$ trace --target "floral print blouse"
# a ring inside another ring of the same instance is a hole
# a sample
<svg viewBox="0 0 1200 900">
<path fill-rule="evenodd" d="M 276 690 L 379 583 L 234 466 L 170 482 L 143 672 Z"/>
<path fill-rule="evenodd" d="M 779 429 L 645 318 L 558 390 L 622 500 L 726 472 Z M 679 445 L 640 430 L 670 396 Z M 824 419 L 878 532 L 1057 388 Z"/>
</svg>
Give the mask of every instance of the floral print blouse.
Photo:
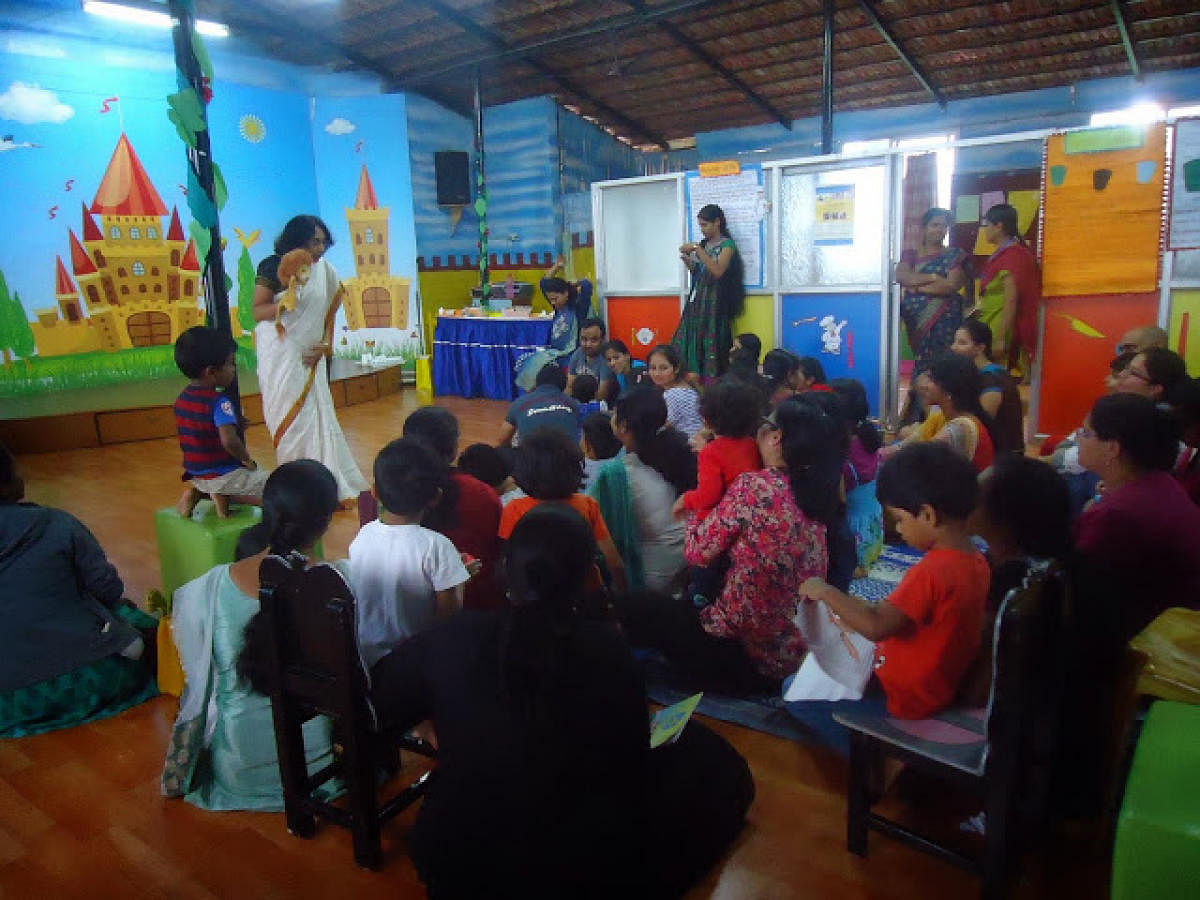
<svg viewBox="0 0 1200 900">
<path fill-rule="evenodd" d="M 794 620 L 801 585 L 808 577 L 825 577 L 829 565 L 825 525 L 808 518 L 796 505 L 786 473 L 773 468 L 741 474 L 732 482 L 717 507 L 703 520 L 692 519 L 689 523 L 684 556 L 692 565 L 708 565 L 726 552 L 731 564 L 720 597 L 700 612 L 701 624 L 710 635 L 737 639 L 759 671 L 768 678 L 781 679 L 796 671 L 806 648 Z"/>
</svg>

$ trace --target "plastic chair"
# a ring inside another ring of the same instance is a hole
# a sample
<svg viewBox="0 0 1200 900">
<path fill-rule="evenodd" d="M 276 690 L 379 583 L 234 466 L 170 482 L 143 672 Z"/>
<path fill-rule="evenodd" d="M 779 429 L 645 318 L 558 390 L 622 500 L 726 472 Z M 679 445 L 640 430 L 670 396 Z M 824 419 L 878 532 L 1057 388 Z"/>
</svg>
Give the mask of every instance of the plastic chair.
<svg viewBox="0 0 1200 900">
<path fill-rule="evenodd" d="M 427 772 L 381 805 L 378 799 L 378 773 L 383 769 L 397 767 L 399 748 L 435 757 L 433 747 L 421 740 L 378 731 L 378 721 L 368 695 L 368 681 L 357 647 L 355 601 L 348 585 L 337 569 L 324 563 L 305 570 L 302 558 L 286 559 L 270 555 L 260 566 L 260 601 L 266 634 L 264 666 L 272 709 L 288 831 L 305 839 L 314 836 L 318 815 L 352 831 L 355 861 L 365 868 L 378 868 L 381 856 L 380 826 L 422 796 L 433 771 Z M 333 763 L 313 775 L 307 771 L 301 725 L 318 714 L 330 717 L 341 750 Z M 319 799 L 313 791 L 336 777 L 344 779 L 347 801 L 343 807 Z"/>
<path fill-rule="evenodd" d="M 1065 579 L 1059 570 L 1042 564 L 1033 568 L 1022 586 L 1009 592 L 997 615 L 994 635 L 993 682 L 986 710 L 950 709 L 930 719 L 916 721 L 850 712 L 836 713 L 834 718 L 851 730 L 850 777 L 848 794 L 847 845 L 851 853 L 866 856 L 868 829 L 873 829 L 982 875 L 982 897 L 1002 897 L 1007 888 L 1016 818 L 1037 823 L 1045 809 L 1062 689 L 1062 657 L 1058 643 L 1066 595 Z M 984 793 L 986 848 L 982 859 L 969 858 L 871 810 L 884 757 L 891 757 Z"/>
</svg>

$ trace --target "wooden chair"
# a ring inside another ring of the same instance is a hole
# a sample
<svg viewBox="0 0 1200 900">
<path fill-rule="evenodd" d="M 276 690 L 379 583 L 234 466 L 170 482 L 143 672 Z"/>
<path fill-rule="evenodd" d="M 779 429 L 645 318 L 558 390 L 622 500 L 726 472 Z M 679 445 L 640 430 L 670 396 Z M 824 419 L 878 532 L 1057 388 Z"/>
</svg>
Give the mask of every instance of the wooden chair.
<svg viewBox="0 0 1200 900">
<path fill-rule="evenodd" d="M 847 846 L 854 854 L 866 856 L 868 829 L 873 829 L 982 875 L 982 897 L 1002 897 L 1006 891 L 1016 819 L 1039 822 L 1046 803 L 1062 691 L 1061 632 L 1066 591 L 1065 579 L 1059 569 L 1041 565 L 1032 570 L 1022 586 L 1009 592 L 998 611 L 994 635 L 993 682 L 987 708 L 980 710 L 952 708 L 929 720 L 912 721 L 852 712 L 836 713 L 834 718 L 851 730 L 850 778 L 848 795 Z M 986 824 L 986 848 L 982 859 L 971 859 L 871 810 L 883 757 L 891 757 L 983 793 Z"/>
<path fill-rule="evenodd" d="M 260 565 L 260 601 L 266 634 L 264 663 L 272 709 L 288 832 L 307 839 L 315 834 L 317 815 L 352 831 L 355 861 L 365 868 L 377 868 L 381 859 L 380 826 L 422 796 L 432 772 L 428 772 L 380 805 L 377 796 L 380 770 L 398 767 L 398 751 L 402 748 L 430 756 L 436 755 L 429 744 L 406 736 L 381 733 L 368 694 L 368 681 L 357 647 L 355 601 L 346 581 L 336 569 L 324 563 L 305 570 L 302 562 L 270 556 Z M 334 762 L 316 773 L 308 773 L 301 726 L 318 714 L 332 718 L 337 743 Z M 345 805 L 333 805 L 314 793 L 334 778 L 341 778 L 345 787 Z"/>
</svg>

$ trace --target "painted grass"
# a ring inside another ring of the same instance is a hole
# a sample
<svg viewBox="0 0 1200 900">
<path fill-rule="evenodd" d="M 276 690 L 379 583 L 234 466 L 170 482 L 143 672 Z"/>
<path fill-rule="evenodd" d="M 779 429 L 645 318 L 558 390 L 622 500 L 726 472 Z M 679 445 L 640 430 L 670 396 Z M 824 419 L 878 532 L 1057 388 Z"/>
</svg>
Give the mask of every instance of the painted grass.
<svg viewBox="0 0 1200 900">
<path fill-rule="evenodd" d="M 27 360 L 14 360 L 10 366 L 0 366 L 0 398 L 22 396 L 84 388 L 100 387 L 133 381 L 165 378 L 179 375 L 173 357 L 174 345 L 159 345 L 112 352 L 101 351 L 57 357 L 33 357 Z M 237 360 L 239 368 L 256 369 L 257 360 L 250 336 L 238 339 Z"/>
<path fill-rule="evenodd" d="M 402 361 L 402 368 L 409 369 L 415 368 L 415 361 L 420 347 L 411 344 L 403 345 L 377 342 L 371 351 L 373 355 L 393 357 L 400 357 Z M 363 347 L 340 347 L 334 351 L 336 358 L 356 361 L 362 358 Z"/>
</svg>

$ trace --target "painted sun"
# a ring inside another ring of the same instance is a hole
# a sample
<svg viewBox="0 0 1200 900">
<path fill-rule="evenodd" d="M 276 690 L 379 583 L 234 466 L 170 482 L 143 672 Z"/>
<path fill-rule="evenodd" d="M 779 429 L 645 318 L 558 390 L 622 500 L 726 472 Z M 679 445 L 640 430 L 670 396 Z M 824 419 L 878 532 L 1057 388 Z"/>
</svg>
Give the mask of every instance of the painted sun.
<svg viewBox="0 0 1200 900">
<path fill-rule="evenodd" d="M 261 118 L 253 114 L 245 114 L 239 118 L 239 131 L 242 137 L 249 142 L 254 143 L 258 143 L 265 139 L 266 133 L 266 128 Z"/>
</svg>

